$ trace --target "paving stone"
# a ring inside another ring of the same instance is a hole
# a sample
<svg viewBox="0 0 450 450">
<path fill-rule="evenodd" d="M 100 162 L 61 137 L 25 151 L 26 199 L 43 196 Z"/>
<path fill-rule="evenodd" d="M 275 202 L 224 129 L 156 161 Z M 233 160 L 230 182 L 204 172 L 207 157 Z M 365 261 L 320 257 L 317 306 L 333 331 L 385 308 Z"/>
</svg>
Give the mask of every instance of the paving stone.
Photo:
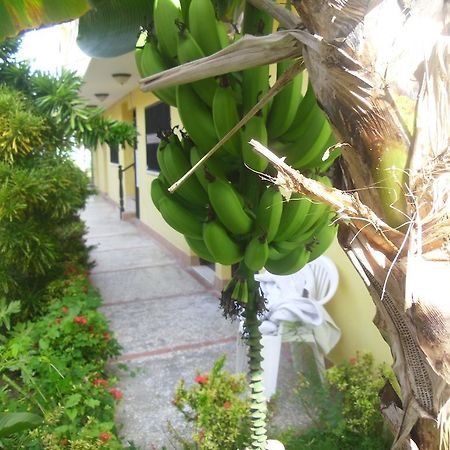
<svg viewBox="0 0 450 450">
<path fill-rule="evenodd" d="M 134 248 L 127 251 L 124 249 L 119 249 L 106 251 L 96 250 L 91 251 L 90 256 L 90 260 L 96 263 L 91 273 L 125 270 L 133 268 L 150 267 L 157 265 L 162 265 L 174 263 L 175 258 L 158 244 L 149 242 L 148 244 L 142 247 Z"/>
<path fill-rule="evenodd" d="M 237 333 L 237 323 L 232 323 L 221 315 L 218 299 L 208 294 L 194 295 L 160 299 L 150 301 L 108 306 L 103 308 L 103 312 L 108 319 L 111 327 L 115 330 L 115 335 L 122 346 L 124 355 L 153 351 L 166 348 L 175 348 L 180 345 L 193 344 L 203 341 L 216 341 L 224 338 L 235 337 Z"/>
<path fill-rule="evenodd" d="M 105 251 L 121 249 L 133 249 L 141 247 L 153 247 L 155 241 L 135 228 L 133 232 L 104 236 L 97 236 L 89 234 L 86 240 L 87 246 L 95 246 L 96 251 Z"/>
<path fill-rule="evenodd" d="M 105 305 L 112 303 L 133 301 L 172 296 L 184 294 L 190 294 L 203 291 L 206 288 L 181 268 L 173 264 L 169 265 L 159 266 L 148 268 L 142 268 L 91 274 L 91 279 L 94 285 L 99 289 L 104 301 Z"/>
</svg>

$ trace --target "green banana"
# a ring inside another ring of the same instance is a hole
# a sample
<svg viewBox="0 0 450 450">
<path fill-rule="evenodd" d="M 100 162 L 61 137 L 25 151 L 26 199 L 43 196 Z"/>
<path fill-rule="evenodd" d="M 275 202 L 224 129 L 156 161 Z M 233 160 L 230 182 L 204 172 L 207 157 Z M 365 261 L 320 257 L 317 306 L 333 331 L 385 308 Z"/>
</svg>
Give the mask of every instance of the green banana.
<svg viewBox="0 0 450 450">
<path fill-rule="evenodd" d="M 193 89 L 191 85 L 186 84 L 176 86 L 176 96 L 178 108 L 178 112 L 184 127 L 192 140 L 203 154 L 210 150 L 217 142 L 217 138 L 214 127 L 211 111 L 198 96 Z"/>
<path fill-rule="evenodd" d="M 272 243 L 269 246 L 269 253 L 268 258 L 272 261 L 278 260 L 283 258 L 294 249 L 284 250 L 282 250 Z"/>
<path fill-rule="evenodd" d="M 341 151 L 338 147 L 334 147 L 336 143 L 336 139 L 333 133 L 331 133 L 328 140 L 324 146 L 324 152 L 318 154 L 316 158 L 303 166 L 303 169 L 316 169 L 319 173 L 323 173 L 327 171 L 331 166 L 336 159 L 341 155 Z M 329 152 L 325 160 L 323 159 L 327 151 Z"/>
<path fill-rule="evenodd" d="M 191 1 L 192 0 L 180 0 L 182 14 L 183 18 L 183 22 L 187 25 L 189 25 L 189 9 Z"/>
<path fill-rule="evenodd" d="M 208 188 L 208 194 L 212 208 L 217 215 L 219 219 L 227 229 L 235 235 L 246 234 L 252 229 L 253 221 L 244 209 L 243 204 L 243 199 L 230 182 L 217 177 L 210 181 Z"/>
<path fill-rule="evenodd" d="M 295 142 L 285 143 L 281 142 L 274 142 L 272 147 L 278 156 L 286 158 L 286 163 L 294 167 L 294 163 L 301 160 L 316 156 L 317 152 L 322 150 L 324 144 L 323 140 L 321 143 L 322 147 L 317 150 L 314 146 L 315 142 L 322 130 L 326 121 L 326 119 L 322 111 L 316 106 L 315 106 L 305 120 L 303 124 L 298 128 L 302 130 Z M 312 147 L 317 151 L 313 156 L 311 150 Z M 324 138 L 327 140 L 330 134 Z M 328 127 L 328 133 L 331 131 Z"/>
<path fill-rule="evenodd" d="M 279 259 L 268 259 L 265 266 L 266 270 L 275 275 L 289 275 L 295 273 L 304 267 L 308 263 L 311 252 L 304 247 L 305 246 L 300 246 L 289 253 L 285 256 Z"/>
<path fill-rule="evenodd" d="M 247 113 L 260 99 L 269 89 L 269 65 L 262 66 L 249 69 L 243 71 L 242 80 L 243 110 L 243 114 Z M 243 33 L 250 34 L 258 36 L 272 33 L 273 18 L 264 12 L 256 8 L 246 1 L 244 14 Z M 268 103 L 262 110 L 262 114 L 266 119 L 270 107 Z"/>
<path fill-rule="evenodd" d="M 248 284 L 247 279 L 243 278 L 245 279 L 236 279 L 235 284 L 231 295 L 231 299 L 240 303 L 244 304 L 248 302 Z"/>
<path fill-rule="evenodd" d="M 313 236 L 310 243 L 307 244 L 307 247 L 311 250 L 310 261 L 312 261 L 324 253 L 329 247 L 335 238 L 337 234 L 338 229 L 338 225 L 332 225 L 327 222 L 327 224 L 317 231 Z"/>
<path fill-rule="evenodd" d="M 172 184 L 179 180 L 186 172 L 190 170 L 191 166 L 188 156 L 185 152 L 177 137 L 174 133 L 169 139 L 169 143 L 164 147 L 163 154 L 165 170 L 163 170 L 163 174 L 171 185 Z M 208 197 L 205 191 L 199 182 L 195 177 L 189 177 L 176 191 L 178 195 L 194 205 L 202 207 L 208 203 Z"/>
<path fill-rule="evenodd" d="M 167 66 L 157 47 L 157 43 L 155 38 L 151 37 L 144 46 L 140 58 L 140 73 L 143 78 L 160 72 L 166 70 Z M 152 91 L 162 101 L 172 106 L 176 106 L 177 105 L 176 101 L 175 88 L 171 87 Z"/>
<path fill-rule="evenodd" d="M 309 139 L 306 139 L 300 143 L 304 151 L 300 154 L 298 159 L 292 162 L 292 167 L 298 169 L 302 169 L 308 166 L 312 161 L 320 159 L 323 155 L 327 148 L 327 143 L 332 135 L 332 131 L 329 123 L 325 117 L 323 123 L 321 130 L 315 137 L 313 128 L 308 136 Z"/>
<path fill-rule="evenodd" d="M 157 148 L 156 153 L 157 160 L 160 171 L 160 174 L 164 174 L 167 173 L 167 170 L 164 159 L 164 151 L 168 144 L 168 140 L 167 136 L 163 135 L 162 134 L 161 139 L 161 140 Z"/>
<path fill-rule="evenodd" d="M 291 125 L 290 126 L 287 131 L 280 136 L 280 140 L 283 142 L 292 142 L 297 141 L 298 135 L 303 133 L 304 122 L 310 113 L 311 113 L 312 109 L 316 107 L 317 102 L 311 83 L 308 83 L 308 87 L 304 96 L 301 100 Z"/>
<path fill-rule="evenodd" d="M 203 188 L 207 191 L 209 182 L 207 178 L 207 174 L 217 177 L 225 179 L 226 177 L 226 172 L 224 169 L 224 161 L 218 161 L 213 155 L 194 172 L 196 176 Z M 192 168 L 203 156 L 197 147 L 193 146 L 190 151 L 190 159 Z"/>
<path fill-rule="evenodd" d="M 297 230 L 301 229 L 309 211 L 311 205 L 311 201 L 303 195 L 297 193 L 293 193 L 289 201 L 285 201 L 279 227 L 273 241 L 281 242 L 282 241 L 289 240 L 291 236 L 295 234 Z"/>
<path fill-rule="evenodd" d="M 224 227 L 218 221 L 211 221 L 203 224 L 203 239 L 207 248 L 216 262 L 225 265 L 229 265 L 234 264 L 242 260 L 243 256 L 243 252 L 239 244 L 234 241 L 228 234 Z"/>
<path fill-rule="evenodd" d="M 298 247 L 307 244 L 313 235 L 322 227 L 328 224 L 330 219 L 329 211 L 325 211 L 321 215 L 313 214 L 316 220 L 307 226 L 303 226 L 294 234 L 290 236 L 289 240 L 273 242 L 273 247 L 277 249 L 279 252 L 284 253 L 289 252 Z M 310 211 L 314 206 L 316 205 L 311 205 Z"/>
<path fill-rule="evenodd" d="M 239 121 L 239 115 L 235 95 L 229 83 L 227 75 L 220 78 L 220 82 L 215 92 L 212 105 L 213 120 L 216 133 L 219 139 L 226 135 Z M 240 130 L 227 141 L 223 144 L 223 148 L 233 155 L 236 156 L 240 154 L 241 144 Z"/>
<path fill-rule="evenodd" d="M 152 201 L 156 208 L 159 210 L 159 204 L 161 200 L 162 199 L 167 197 L 168 193 L 167 189 L 168 187 L 163 180 L 161 176 L 159 176 L 152 181 L 151 184 L 150 192 Z"/>
<path fill-rule="evenodd" d="M 263 268 L 268 258 L 269 254 L 269 249 L 267 240 L 264 236 L 262 237 L 255 237 L 247 244 L 244 255 L 244 262 L 247 267 L 254 272 L 257 272 Z"/>
<path fill-rule="evenodd" d="M 284 134 L 292 124 L 301 101 L 302 100 L 301 89 L 303 81 L 303 72 L 301 72 L 292 79 L 273 99 L 267 121 L 267 129 L 271 139 L 274 139 Z M 277 66 L 277 78 L 278 78 L 297 61 L 291 59 L 289 60 L 281 61 Z"/>
<path fill-rule="evenodd" d="M 189 9 L 189 26 L 192 34 L 206 55 L 209 55 L 221 50 L 222 47 L 219 35 L 218 26 L 219 24 L 216 18 L 214 7 L 210 0 L 192 0 Z"/>
<path fill-rule="evenodd" d="M 180 0 L 155 0 L 154 5 L 153 17 L 156 34 L 157 34 L 161 51 L 170 61 L 175 61 L 177 53 L 177 33 L 178 29 L 176 25 L 176 21 L 182 21 L 183 18 L 181 8 Z"/>
<path fill-rule="evenodd" d="M 211 262 L 215 262 L 214 258 L 206 246 L 203 240 L 204 239 L 197 239 L 191 238 L 187 236 L 184 236 L 185 239 L 188 245 L 193 252 L 202 259 Z"/>
<path fill-rule="evenodd" d="M 143 77 L 142 69 L 141 67 L 142 55 L 144 47 L 147 41 L 148 33 L 148 31 L 144 29 L 141 29 L 139 33 L 137 41 L 135 47 L 135 58 L 136 66 L 141 77 Z"/>
<path fill-rule="evenodd" d="M 196 60 L 204 57 L 205 55 L 200 47 L 192 35 L 183 23 L 179 23 L 180 30 L 178 34 L 178 40 L 177 53 L 180 64 L 182 64 Z M 215 92 L 217 88 L 217 82 L 212 78 L 207 78 L 191 83 L 191 85 L 197 94 L 208 106 L 212 105 Z"/>
<path fill-rule="evenodd" d="M 266 233 L 266 238 L 269 243 L 272 241 L 277 234 L 281 219 L 283 210 L 283 198 L 279 190 L 269 186 L 266 188 L 261 196 L 256 215 L 255 221 L 257 228 Z"/>
<path fill-rule="evenodd" d="M 182 204 L 171 197 L 167 196 L 159 201 L 159 211 L 166 222 L 175 230 L 186 236 L 197 239 L 202 239 L 202 222 L 203 218 L 198 216 L 191 212 L 191 210 L 183 206 Z"/>
<path fill-rule="evenodd" d="M 257 114 L 248 121 L 241 133 L 243 161 L 248 167 L 257 172 L 263 172 L 268 165 L 268 160 L 260 155 L 254 152 L 252 147 L 249 143 L 251 139 L 255 139 L 265 146 L 268 146 L 268 134 L 264 118 L 259 114 Z"/>
</svg>

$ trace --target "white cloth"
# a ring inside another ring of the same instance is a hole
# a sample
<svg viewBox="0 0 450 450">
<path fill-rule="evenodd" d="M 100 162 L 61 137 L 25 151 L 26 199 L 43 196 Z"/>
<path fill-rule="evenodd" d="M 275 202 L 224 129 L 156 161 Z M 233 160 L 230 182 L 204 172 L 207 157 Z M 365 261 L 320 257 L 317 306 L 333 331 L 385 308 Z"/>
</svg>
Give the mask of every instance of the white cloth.
<svg viewBox="0 0 450 450">
<path fill-rule="evenodd" d="M 263 335 L 278 335 L 280 322 L 300 322 L 307 330 L 313 334 L 315 340 L 321 351 L 325 354 L 329 353 L 339 340 L 341 334 L 340 330 L 323 306 L 308 296 L 315 291 L 313 272 L 307 266 L 299 272 L 286 276 L 273 275 L 266 271 L 254 276 L 259 283 L 267 302 L 268 311 L 263 318 L 259 329 Z M 292 335 L 293 327 L 289 327 Z"/>
</svg>

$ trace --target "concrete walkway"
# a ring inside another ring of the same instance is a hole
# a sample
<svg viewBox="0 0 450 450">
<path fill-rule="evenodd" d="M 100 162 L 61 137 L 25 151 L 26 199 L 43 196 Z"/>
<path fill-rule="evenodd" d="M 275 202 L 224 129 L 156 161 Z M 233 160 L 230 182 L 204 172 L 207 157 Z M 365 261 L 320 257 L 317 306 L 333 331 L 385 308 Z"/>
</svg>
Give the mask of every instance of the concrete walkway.
<svg viewBox="0 0 450 450">
<path fill-rule="evenodd" d="M 227 369 L 232 372 L 235 364 L 235 344 L 237 324 L 224 319 L 218 305 L 218 293 L 194 276 L 194 271 L 190 268 L 181 266 L 172 253 L 132 221 L 119 221 L 119 209 L 99 196 L 92 196 L 81 216 L 88 226 L 87 244 L 96 246 L 90 253 L 95 265 L 91 273 L 91 281 L 99 290 L 103 299 L 102 311 L 108 319 L 111 328 L 123 349 L 121 357 L 111 365 L 121 380 L 118 385 L 125 395 L 118 406 L 117 417 L 123 442 L 132 441 L 141 449 L 178 448 L 167 431 L 167 421 L 171 422 L 177 429 L 182 429 L 185 424 L 171 403 L 177 383 L 183 377 L 188 385 L 192 383 L 197 371 L 209 371 L 216 359 L 227 354 Z M 302 423 L 298 409 L 283 402 L 283 408 L 277 407 L 278 422 L 286 425 Z M 288 372 L 280 367 L 280 385 L 287 385 L 283 374 Z M 292 398 L 291 392 L 287 392 L 280 397 Z M 129 370 L 121 370 L 121 363 L 125 363 Z"/>
</svg>

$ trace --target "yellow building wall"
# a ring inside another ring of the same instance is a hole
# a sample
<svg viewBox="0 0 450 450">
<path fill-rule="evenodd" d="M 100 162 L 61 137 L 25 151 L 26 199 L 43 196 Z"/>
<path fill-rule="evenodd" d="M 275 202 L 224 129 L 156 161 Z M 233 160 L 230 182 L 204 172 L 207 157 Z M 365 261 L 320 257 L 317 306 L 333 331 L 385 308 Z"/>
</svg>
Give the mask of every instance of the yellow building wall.
<svg viewBox="0 0 450 450">
<path fill-rule="evenodd" d="M 389 347 L 372 321 L 375 315 L 375 307 L 363 281 L 336 240 L 326 253 L 334 262 L 338 268 L 340 280 L 336 294 L 326 306 L 327 310 L 342 331 L 342 336 L 339 343 L 327 357 L 332 361 L 337 363 L 355 356 L 357 351 L 364 352 L 369 352 L 373 354 L 375 361 L 391 363 L 392 359 Z"/>
<path fill-rule="evenodd" d="M 140 220 L 146 225 L 188 256 L 193 256 L 182 235 L 169 227 L 153 204 L 150 197 L 150 185 L 152 181 L 159 173 L 147 170 L 146 163 L 146 141 L 145 118 L 145 108 L 159 101 L 153 94 L 142 92 L 137 88 L 107 110 L 104 114 L 112 119 L 132 122 L 133 109 L 136 109 L 136 126 L 138 134 L 137 143 L 137 180 L 139 188 L 140 202 Z M 94 152 L 93 158 L 94 172 L 94 181 L 98 189 L 109 197 L 115 202 L 119 204 L 119 193 L 118 164 L 109 163 L 109 150 L 107 146 L 103 146 Z M 133 168 L 124 172 L 124 197 L 134 196 L 135 185 Z M 128 146 L 119 150 L 119 162 L 124 168 L 134 161 L 134 149 Z M 171 117 L 172 126 L 180 123 L 176 108 L 171 108 Z"/>
</svg>

